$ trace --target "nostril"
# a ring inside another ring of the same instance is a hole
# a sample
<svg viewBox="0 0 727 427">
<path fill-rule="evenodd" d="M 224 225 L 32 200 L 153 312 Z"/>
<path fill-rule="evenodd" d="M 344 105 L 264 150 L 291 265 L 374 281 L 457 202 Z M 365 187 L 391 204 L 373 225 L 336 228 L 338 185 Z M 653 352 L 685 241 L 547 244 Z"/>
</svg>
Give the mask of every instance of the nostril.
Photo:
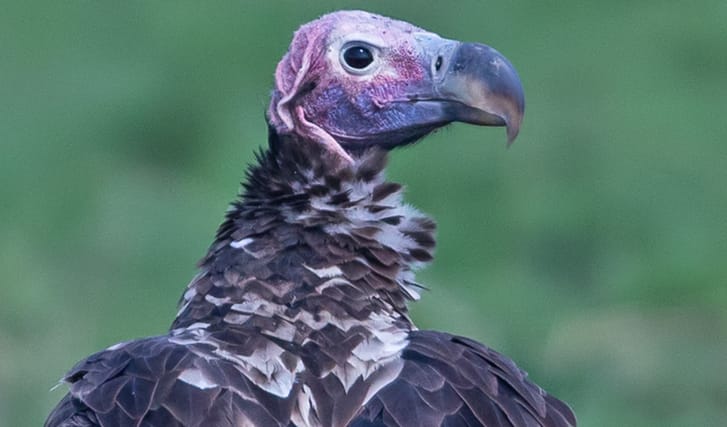
<svg viewBox="0 0 727 427">
<path fill-rule="evenodd" d="M 443 59 L 441 55 L 437 57 L 435 64 L 435 70 L 438 71 L 440 70 L 443 62 Z"/>
</svg>

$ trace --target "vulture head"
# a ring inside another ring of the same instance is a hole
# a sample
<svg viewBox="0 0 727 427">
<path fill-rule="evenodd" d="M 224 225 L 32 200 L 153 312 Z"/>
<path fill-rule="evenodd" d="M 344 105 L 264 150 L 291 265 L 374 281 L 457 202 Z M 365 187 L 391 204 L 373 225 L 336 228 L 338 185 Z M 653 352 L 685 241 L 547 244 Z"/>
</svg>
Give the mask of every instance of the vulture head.
<svg viewBox="0 0 727 427">
<path fill-rule="evenodd" d="M 508 142 L 512 142 L 519 130 L 524 111 L 523 89 L 515 69 L 507 59 L 494 49 L 486 45 L 449 40 L 410 24 L 362 11 L 345 11 L 328 14 L 300 28 L 275 73 L 275 87 L 268 113 L 270 124 L 279 135 L 296 134 L 303 140 L 314 141 L 343 162 L 352 162 L 362 152 L 373 146 L 389 149 L 411 143 L 436 129 L 456 121 L 488 126 L 506 126 Z"/>
</svg>

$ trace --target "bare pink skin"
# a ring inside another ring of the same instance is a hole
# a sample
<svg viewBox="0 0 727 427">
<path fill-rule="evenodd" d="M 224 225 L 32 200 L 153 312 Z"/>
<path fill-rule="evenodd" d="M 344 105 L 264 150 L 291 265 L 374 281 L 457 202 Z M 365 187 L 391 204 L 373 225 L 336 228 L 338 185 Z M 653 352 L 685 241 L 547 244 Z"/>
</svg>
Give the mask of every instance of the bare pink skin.
<svg viewBox="0 0 727 427">
<path fill-rule="evenodd" d="M 380 117 L 373 111 L 387 108 L 391 102 L 402 97 L 406 88 L 428 76 L 428 66 L 422 62 L 420 49 L 414 37 L 424 34 L 430 37 L 439 37 L 407 23 L 361 11 L 344 11 L 329 14 L 303 26 L 295 33 L 290 49 L 278 66 L 275 73 L 275 88 L 268 112 L 269 120 L 280 134 L 295 132 L 308 139 L 312 139 L 324 145 L 326 149 L 349 163 L 353 160 L 337 141 L 340 132 L 349 127 L 347 123 L 337 123 L 334 110 L 343 111 L 366 118 L 370 126 L 393 126 L 387 120 L 394 120 L 387 117 Z M 380 54 L 377 58 L 378 73 L 371 75 L 356 75 L 345 71 L 340 64 L 338 51 L 348 40 L 362 40 L 376 46 Z"/>
<path fill-rule="evenodd" d="M 414 142 L 436 129 L 456 121 L 489 126 L 507 126 L 508 140 L 512 141 L 517 134 L 524 111 L 524 98 L 521 84 L 512 64 L 495 50 L 485 45 L 448 40 L 408 23 L 361 11 L 343 11 L 326 15 L 301 27 L 295 34 L 289 50 L 279 64 L 275 74 L 275 87 L 268 112 L 269 122 L 279 136 L 291 135 L 302 144 L 316 144 L 335 159 L 338 167 L 349 167 L 368 147 L 375 146 L 388 149 Z"/>
</svg>

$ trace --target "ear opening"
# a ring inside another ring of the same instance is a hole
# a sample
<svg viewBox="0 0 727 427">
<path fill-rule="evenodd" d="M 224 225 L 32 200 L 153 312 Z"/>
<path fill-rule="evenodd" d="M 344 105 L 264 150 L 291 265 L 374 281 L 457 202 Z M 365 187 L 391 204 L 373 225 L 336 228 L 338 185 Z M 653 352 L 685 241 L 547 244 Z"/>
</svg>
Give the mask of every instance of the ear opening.
<svg viewBox="0 0 727 427">
<path fill-rule="evenodd" d="M 307 75 L 310 67 L 309 59 L 305 58 L 298 69 L 293 82 L 285 91 L 280 90 L 280 86 L 277 85 L 282 96 L 278 99 L 275 105 L 271 105 L 271 109 L 274 108 L 276 116 L 284 127 L 282 130 L 290 132 L 294 129 L 293 115 L 291 109 L 293 101 L 299 96 L 301 87 L 304 86 L 303 82 Z M 280 69 L 286 65 L 285 60 L 279 64 L 276 74 L 276 83 L 284 79 Z"/>
<path fill-rule="evenodd" d="M 275 89 L 269 110 L 270 119 L 278 129 L 279 132 L 291 132 L 295 127 L 295 100 L 313 88 L 320 76 L 318 68 L 322 66 L 321 62 L 325 48 L 324 38 L 328 31 L 327 26 L 319 20 L 302 26 L 295 34 L 288 51 L 277 66 L 275 74 Z"/>
<path fill-rule="evenodd" d="M 296 103 L 300 98 L 314 89 L 320 80 L 322 71 L 326 69 L 325 62 L 325 38 L 328 34 L 330 25 L 319 20 L 305 25 L 296 32 L 288 51 L 278 65 L 275 74 L 275 88 L 269 109 L 269 119 L 272 126 L 281 134 L 295 132 L 321 145 L 327 153 L 331 154 L 339 160 L 338 165 L 349 165 L 353 163 L 353 159 L 328 132 L 306 118 L 303 106 Z"/>
</svg>

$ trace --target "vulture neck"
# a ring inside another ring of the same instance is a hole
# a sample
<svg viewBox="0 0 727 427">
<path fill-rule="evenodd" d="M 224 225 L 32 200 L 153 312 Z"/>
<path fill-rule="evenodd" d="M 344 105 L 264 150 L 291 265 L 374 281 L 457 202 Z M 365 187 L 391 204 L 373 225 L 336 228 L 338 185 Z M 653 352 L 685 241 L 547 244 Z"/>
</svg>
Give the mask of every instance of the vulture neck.
<svg viewBox="0 0 727 427">
<path fill-rule="evenodd" d="M 313 331 L 331 324 L 345 330 L 358 323 L 374 327 L 413 329 L 407 313 L 407 301 L 418 299 L 422 287 L 414 282 L 414 271 L 432 258 L 435 225 L 433 221 L 402 202 L 402 186 L 385 181 L 383 171 L 386 164 L 386 151 L 373 148 L 356 156 L 353 165 L 341 166 L 339 158 L 325 154 L 318 144 L 292 135 L 280 136 L 271 130 L 269 149 L 257 155 L 257 163 L 249 168 L 240 199 L 232 205 L 214 243 L 201 263 L 202 271 L 189 286 L 181 302 L 181 308 L 172 328 L 185 328 L 218 324 L 259 327 L 259 319 L 310 320 L 302 322 Z"/>
</svg>

